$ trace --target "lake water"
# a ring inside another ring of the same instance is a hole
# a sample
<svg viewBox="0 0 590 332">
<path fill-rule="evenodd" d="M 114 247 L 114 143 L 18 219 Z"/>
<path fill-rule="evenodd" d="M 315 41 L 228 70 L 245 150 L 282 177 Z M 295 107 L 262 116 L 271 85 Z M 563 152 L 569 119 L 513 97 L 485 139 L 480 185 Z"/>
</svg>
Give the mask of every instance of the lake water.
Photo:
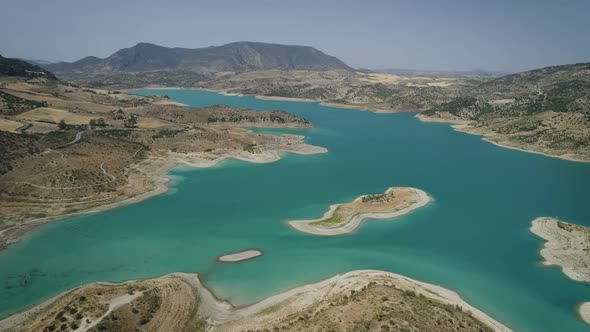
<svg viewBox="0 0 590 332">
<path fill-rule="evenodd" d="M 176 271 L 202 272 L 206 283 L 220 296 L 239 304 L 246 304 L 302 284 L 318 281 L 338 273 L 358 269 L 377 269 L 391 271 L 456 290 L 467 301 L 517 331 L 581 331 L 590 329 L 577 317 L 576 304 L 590 300 L 590 284 L 571 281 L 556 268 L 541 267 L 539 250 L 543 242 L 529 231 L 531 221 L 538 216 L 551 216 L 590 227 L 590 207 L 587 191 L 590 184 L 590 165 L 565 161 L 498 147 L 483 141 L 479 137 L 453 131 L 447 124 L 421 123 L 413 114 L 380 114 L 327 107 L 314 103 L 259 100 L 252 97 L 223 96 L 212 92 L 181 90 L 143 90 L 138 94 L 167 94 L 174 100 L 197 107 L 219 104 L 263 110 L 280 109 L 307 117 L 317 128 L 300 130 L 257 130 L 263 132 L 294 132 L 306 135 L 308 143 L 328 148 L 330 153 L 310 156 L 287 154 L 278 163 L 254 164 L 231 160 L 209 169 L 178 168 L 170 172 L 172 191 L 137 204 L 42 226 L 0 254 L 0 316 L 4 317 L 15 311 L 78 285 L 95 281 L 118 281 L 154 277 Z M 284 223 L 290 219 L 315 218 L 321 216 L 330 204 L 346 202 L 366 193 L 379 193 L 391 186 L 413 186 L 427 191 L 435 200 L 427 206 L 392 221 L 371 220 L 364 223 L 355 233 L 338 237 L 317 237 L 292 230 Z M 216 263 L 216 256 L 246 248 L 257 248 L 265 252 L 265 256 L 235 264 Z"/>
</svg>

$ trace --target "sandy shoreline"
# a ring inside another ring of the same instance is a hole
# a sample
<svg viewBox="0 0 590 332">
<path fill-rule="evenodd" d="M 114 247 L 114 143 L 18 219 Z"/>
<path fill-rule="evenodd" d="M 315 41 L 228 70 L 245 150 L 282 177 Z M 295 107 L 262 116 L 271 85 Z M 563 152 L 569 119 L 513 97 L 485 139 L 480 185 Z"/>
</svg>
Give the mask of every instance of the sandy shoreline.
<svg viewBox="0 0 590 332">
<path fill-rule="evenodd" d="M 162 90 L 195 90 L 212 91 L 213 93 L 213 90 L 209 90 L 200 88 L 190 87 L 181 87 L 167 86 L 151 85 L 147 85 L 149 86 L 138 88 L 134 88 L 118 90 L 121 91 L 126 92 L 133 91 L 137 91 L 153 89 Z"/>
<path fill-rule="evenodd" d="M 265 100 L 287 101 L 296 102 L 302 102 L 309 103 L 316 102 L 323 106 L 348 109 L 352 109 L 377 113 L 393 113 L 414 112 L 417 110 L 389 109 L 385 109 L 365 106 L 331 102 L 306 98 L 286 97 L 277 96 L 255 95 L 236 93 L 231 93 L 224 90 L 218 90 L 205 88 L 187 87 L 152 86 L 148 86 L 143 88 L 137 88 L 120 90 L 126 92 L 150 89 L 167 90 L 192 90 L 212 92 L 227 96 L 252 97 L 256 99 Z"/>
<path fill-rule="evenodd" d="M 252 96 L 258 99 L 269 100 L 278 100 L 298 102 L 317 102 L 323 106 L 339 108 L 352 109 L 377 113 L 394 113 L 413 112 L 416 110 L 391 110 L 367 107 L 358 105 L 352 105 L 339 103 L 325 102 L 318 100 L 299 98 L 281 97 L 254 95 L 248 95 L 229 93 L 222 90 L 188 87 L 190 88 L 176 87 L 148 87 L 144 88 L 128 89 L 122 91 L 129 91 L 149 89 L 176 90 L 197 90 L 213 92 L 229 96 Z M 426 116 L 418 113 L 415 117 L 424 122 L 444 123 L 453 124 L 452 128 L 458 131 L 474 135 L 481 136 L 483 140 L 500 147 L 506 148 L 528 153 L 540 154 L 547 157 L 563 159 L 568 161 L 589 163 L 590 160 L 582 159 L 568 154 L 560 155 L 547 153 L 539 151 L 525 149 L 493 141 L 487 137 L 484 133 L 475 133 L 470 131 L 472 121 L 456 119 L 457 120 L 431 117 Z"/>
<path fill-rule="evenodd" d="M 415 117 L 424 122 L 444 123 L 453 124 L 452 128 L 458 131 L 474 135 L 481 136 L 483 140 L 500 147 L 506 148 L 528 153 L 540 154 L 547 157 L 563 159 L 568 161 L 589 163 L 590 160 L 581 159 L 571 155 L 564 155 L 550 154 L 539 151 L 529 150 L 500 143 L 491 140 L 482 133 L 475 133 L 468 130 L 472 121 L 456 119 L 458 120 L 429 117 L 418 113 Z M 363 111 L 368 111 L 376 113 L 392 113 L 413 112 L 416 110 L 390 110 L 351 105 L 347 104 L 335 103 L 309 99 L 299 98 L 281 97 L 254 95 L 248 95 L 258 99 L 271 100 L 278 100 L 298 102 L 317 102 L 324 106 L 339 108 L 352 109 Z M 223 95 L 234 96 L 247 96 L 242 94 L 238 94 L 228 93 L 222 90 L 188 87 L 190 88 L 178 87 L 153 87 L 149 86 L 144 88 L 127 89 L 121 91 L 131 91 L 149 89 L 174 90 L 197 90 L 215 92 Z"/>
<path fill-rule="evenodd" d="M 167 99 L 169 100 L 164 100 L 156 102 L 155 105 L 173 105 L 177 106 L 190 107 L 189 105 L 182 103 L 171 100 Z"/>
<path fill-rule="evenodd" d="M 330 206 L 328 211 L 320 218 L 311 220 L 292 220 L 287 222 L 289 226 L 299 231 L 315 235 L 324 236 L 335 236 L 350 233 L 357 229 L 366 219 L 392 219 L 409 213 L 414 210 L 427 205 L 431 200 L 430 196 L 425 192 L 419 189 L 412 188 L 418 195 L 418 201 L 407 207 L 402 209 L 390 212 L 372 212 L 360 213 L 354 216 L 347 222 L 343 225 L 330 228 L 317 227 L 311 224 L 317 222 L 330 218 L 341 204 L 334 204 Z M 354 200 L 357 201 L 366 195 L 364 195 Z M 390 191 L 395 188 L 389 188 L 386 193 Z"/>
<path fill-rule="evenodd" d="M 558 155 L 548 154 L 540 151 L 528 150 L 496 142 L 493 141 L 485 137 L 481 138 L 485 141 L 500 147 L 530 153 L 542 155 L 546 157 L 556 158 L 569 161 L 575 162 L 590 163 L 590 160 L 586 160 L 578 158 L 574 156 L 566 154 L 564 155 Z M 460 129 L 457 130 L 460 131 L 467 132 Z"/>
<path fill-rule="evenodd" d="M 417 114 L 415 117 L 419 119 L 420 121 L 425 122 L 442 123 L 455 124 L 459 124 L 466 125 L 470 123 L 471 123 L 471 121 L 456 119 L 446 119 L 426 116 L 421 114 Z"/>
<path fill-rule="evenodd" d="M 487 142 L 503 148 L 506 148 L 523 152 L 537 154 L 553 158 L 557 158 L 568 161 L 588 163 L 590 160 L 581 159 L 577 157 L 567 154 L 560 155 L 556 154 L 551 154 L 539 151 L 531 150 L 526 149 L 505 144 L 493 141 L 488 136 L 487 138 L 485 133 L 479 133 L 471 131 L 470 129 L 475 128 L 470 124 L 474 123 L 472 121 L 462 120 L 445 119 L 441 118 L 436 118 L 425 116 L 421 114 L 417 114 L 415 117 L 424 122 L 445 123 L 452 124 L 452 128 L 457 131 L 467 133 L 473 135 L 481 136 L 483 140 Z"/>
<path fill-rule="evenodd" d="M 382 279 L 389 281 L 397 287 L 413 291 L 426 297 L 456 306 L 461 306 L 464 310 L 469 311 L 479 320 L 483 322 L 495 331 L 502 332 L 507 332 L 512 330 L 463 300 L 458 293 L 440 286 L 415 280 L 396 273 L 377 270 L 355 270 L 334 276 L 319 282 L 296 287 L 284 292 L 271 296 L 251 305 L 236 307 L 228 301 L 218 299 L 211 290 L 204 287 L 200 304 L 204 313 L 213 327 L 214 332 L 218 325 L 227 324 L 245 317 L 256 315 L 270 308 L 276 307 L 286 303 L 294 304 L 293 307 L 300 308 L 311 302 L 320 300 L 336 292 L 344 293 L 353 289 L 357 290 L 371 281 Z M 281 315 L 288 315 L 290 312 L 281 312 Z M 240 326 L 244 330 L 248 330 Z"/>
<path fill-rule="evenodd" d="M 242 306 L 234 306 L 231 302 L 220 299 L 202 283 L 198 275 L 194 273 L 172 273 L 155 279 L 163 280 L 176 278 L 182 280 L 191 286 L 196 292 L 199 302 L 197 316 L 203 318 L 207 323 L 209 331 L 244 330 L 262 325 L 275 319 L 293 314 L 323 300 L 328 297 L 357 291 L 371 283 L 377 283 L 400 289 L 414 292 L 429 299 L 454 306 L 460 306 L 462 310 L 470 312 L 474 317 L 494 330 L 500 332 L 507 332 L 511 330 L 485 313 L 464 301 L 458 293 L 440 286 L 419 281 L 391 272 L 375 270 L 356 270 L 331 277 L 318 282 L 296 287 L 289 290 L 266 298 L 253 304 Z M 0 329 L 4 330 L 15 329 L 72 291 L 71 289 L 38 304 L 22 310 L 0 321 Z M 118 284 L 98 282 L 77 287 L 74 290 L 95 285 L 118 285 L 133 284 L 133 280 Z"/>
<path fill-rule="evenodd" d="M 316 100 L 303 98 L 286 97 L 274 96 L 254 95 L 252 96 L 256 98 L 256 99 L 265 100 L 273 100 L 284 101 L 303 102 L 317 102 Z"/>
<path fill-rule="evenodd" d="M 585 322 L 585 323 L 590 324 L 590 302 L 587 302 L 580 304 L 577 309 L 581 319 Z"/>
<path fill-rule="evenodd" d="M 255 258 L 263 255 L 264 254 L 261 250 L 253 249 L 249 249 L 242 251 L 228 254 L 224 255 L 218 257 L 217 260 L 221 262 L 230 263 L 238 262 Z"/>
<path fill-rule="evenodd" d="M 586 229 L 586 233 L 590 233 L 586 227 L 565 223 L 571 227 L 569 230 L 564 229 L 558 225 L 561 221 L 551 218 L 541 217 L 533 220 L 529 231 L 546 241 L 539 254 L 546 260 L 542 263 L 547 266 L 558 266 L 566 276 L 575 281 L 586 282 L 590 282 L 590 270 L 589 266 L 590 258 L 584 259 L 587 255 L 586 250 L 590 243 L 583 243 L 586 238 L 587 234 L 582 233 L 581 229 Z"/>
<path fill-rule="evenodd" d="M 320 105 L 330 107 L 337 108 L 352 109 L 377 113 L 391 114 L 396 113 L 417 112 L 417 110 L 411 109 L 386 109 L 367 106 L 348 104 L 339 103 L 331 102 L 320 102 Z"/>
<path fill-rule="evenodd" d="M 362 105 L 357 105 L 340 103 L 330 102 L 319 100 L 305 98 L 285 97 L 275 96 L 253 95 L 247 95 L 252 96 L 257 99 L 266 100 L 288 101 L 297 102 L 304 102 L 308 103 L 312 102 L 316 102 L 323 106 L 337 108 L 352 109 L 377 113 L 393 113 L 410 112 L 414 112 L 414 110 L 385 109 L 364 106 Z M 223 95 L 236 96 L 247 96 L 242 94 L 234 94 L 221 91 L 212 90 L 208 89 L 203 90 L 208 91 L 217 92 Z"/>
<path fill-rule="evenodd" d="M 4 246 L 0 247 L 0 251 L 8 247 L 8 246 L 17 242 L 22 238 L 22 236 L 39 226 L 50 222 L 72 218 L 78 216 L 104 211 L 131 204 L 137 203 L 157 195 L 163 194 L 169 190 L 166 184 L 170 179 L 166 177 L 158 177 L 155 181 L 155 189 L 130 197 L 124 198 L 124 199 L 93 207 L 76 212 L 34 219 L 29 220 L 21 224 L 0 231 L 0 236 L 11 231 L 15 231 L 15 234 L 11 234 L 9 238 L 5 242 Z M 174 167 L 171 167 L 162 173 L 165 173 Z M 18 232 L 19 228 L 23 232 Z"/>
</svg>

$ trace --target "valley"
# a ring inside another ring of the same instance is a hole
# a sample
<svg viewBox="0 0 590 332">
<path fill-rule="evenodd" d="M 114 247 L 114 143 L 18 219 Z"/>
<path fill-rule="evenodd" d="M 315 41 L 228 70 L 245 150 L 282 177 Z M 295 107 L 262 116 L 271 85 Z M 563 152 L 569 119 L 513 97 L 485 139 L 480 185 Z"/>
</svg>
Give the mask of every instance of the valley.
<svg viewBox="0 0 590 332">
<path fill-rule="evenodd" d="M 463 122 L 459 130 L 482 136 L 487 140 L 497 145 L 578 161 L 590 161 L 590 68 L 588 63 L 584 63 L 550 67 L 497 77 L 486 75 L 437 73 L 427 74 L 408 72 L 392 73 L 354 70 L 342 62 L 315 49 L 281 45 L 249 43 L 234 43 L 214 48 L 206 52 L 201 49 L 185 50 L 173 49 L 141 43 L 133 47 L 121 50 L 104 59 L 83 59 L 76 62 L 54 64 L 46 66 L 65 80 L 98 88 L 119 89 L 174 87 L 205 89 L 231 94 L 259 96 L 263 98 L 287 98 L 305 101 L 317 101 L 329 106 L 344 107 L 380 112 L 420 112 L 420 118 L 426 121 Z M 296 59 L 277 55 L 287 51 L 303 55 Z M 201 65 L 204 59 L 219 65 L 214 67 Z"/>
<path fill-rule="evenodd" d="M 521 230 L 544 201 L 552 214 L 574 220 L 588 217 L 579 193 L 587 176 L 585 165 L 543 160 L 498 148 L 427 122 L 451 123 L 456 130 L 481 136 L 495 145 L 575 161 L 590 161 L 589 67 L 584 63 L 543 68 L 514 74 L 377 71 L 355 69 L 313 47 L 246 42 L 204 48 L 169 48 L 143 42 L 103 58 L 89 57 L 73 62 L 34 64 L 0 56 L 0 263 L 9 268 L 1 274 L 3 299 L 1 329 L 38 331 L 171 330 L 305 330 L 396 331 L 419 330 L 466 331 L 554 330 L 563 326 L 582 331 L 588 321 L 587 289 L 538 270 L 534 246 Z M 552 263 L 564 266 L 564 272 L 578 276 L 586 267 L 580 258 L 588 244 L 577 234 L 563 255 L 556 249 Z M 466 300 L 448 289 L 385 271 L 395 271 L 458 290 Z M 317 156 L 299 159 L 286 153 Z M 574 305 L 583 320 L 573 317 Z M 390 222 L 363 221 L 396 218 Z M 563 256 L 574 264 L 557 262 Z M 244 168 L 243 162 L 262 164 Z"/>
</svg>

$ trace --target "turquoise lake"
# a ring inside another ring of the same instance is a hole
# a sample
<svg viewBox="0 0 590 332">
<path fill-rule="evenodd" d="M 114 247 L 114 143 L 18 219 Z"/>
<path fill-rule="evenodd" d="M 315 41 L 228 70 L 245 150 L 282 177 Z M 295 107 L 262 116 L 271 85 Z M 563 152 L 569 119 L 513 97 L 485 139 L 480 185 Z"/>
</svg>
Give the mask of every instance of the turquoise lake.
<svg viewBox="0 0 590 332">
<path fill-rule="evenodd" d="M 170 192 L 133 205 L 44 225 L 0 253 L 0 318 L 78 285 L 95 281 L 118 281 L 154 277 L 176 271 L 201 272 L 205 282 L 220 296 L 238 304 L 246 304 L 299 285 L 318 281 L 338 273 L 359 269 L 377 269 L 390 271 L 455 290 L 467 301 L 516 331 L 588 331 L 590 327 L 579 319 L 575 306 L 590 299 L 590 284 L 571 281 L 556 267 L 542 267 L 539 251 L 543 242 L 529 231 L 531 221 L 538 216 L 556 217 L 569 222 L 590 226 L 590 203 L 587 192 L 590 185 L 590 164 L 578 163 L 497 147 L 474 136 L 454 131 L 447 124 L 421 123 L 412 113 L 382 114 L 326 107 L 313 103 L 260 100 L 252 97 L 223 96 L 212 92 L 185 90 L 142 90 L 137 94 L 166 94 L 175 100 L 196 107 L 223 104 L 260 110 L 281 109 L 306 117 L 315 124 L 317 128 L 300 130 L 256 130 L 262 132 L 293 132 L 307 135 L 307 143 L 328 148 L 330 153 L 308 156 L 285 154 L 278 163 L 254 164 L 231 160 L 209 169 L 176 168 L 168 174 L 172 179 Z M 350 201 L 361 194 L 382 192 L 390 186 L 413 186 L 427 191 L 435 200 L 429 205 L 395 220 L 368 220 L 355 233 L 338 237 L 317 237 L 292 230 L 284 223 L 290 219 L 321 217 L 330 204 Z M 260 248 L 265 256 L 235 264 L 216 263 L 216 256 L 247 248 Z"/>
</svg>

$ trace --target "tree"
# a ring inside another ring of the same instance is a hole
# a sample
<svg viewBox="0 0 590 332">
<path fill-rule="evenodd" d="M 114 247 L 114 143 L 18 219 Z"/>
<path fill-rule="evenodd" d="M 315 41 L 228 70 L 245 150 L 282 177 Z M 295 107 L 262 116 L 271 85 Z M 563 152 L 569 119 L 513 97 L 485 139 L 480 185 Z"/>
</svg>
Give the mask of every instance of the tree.
<svg viewBox="0 0 590 332">
<path fill-rule="evenodd" d="M 61 130 L 65 130 L 67 128 L 67 124 L 66 124 L 64 119 L 62 119 L 58 124 L 58 128 Z"/>
</svg>

